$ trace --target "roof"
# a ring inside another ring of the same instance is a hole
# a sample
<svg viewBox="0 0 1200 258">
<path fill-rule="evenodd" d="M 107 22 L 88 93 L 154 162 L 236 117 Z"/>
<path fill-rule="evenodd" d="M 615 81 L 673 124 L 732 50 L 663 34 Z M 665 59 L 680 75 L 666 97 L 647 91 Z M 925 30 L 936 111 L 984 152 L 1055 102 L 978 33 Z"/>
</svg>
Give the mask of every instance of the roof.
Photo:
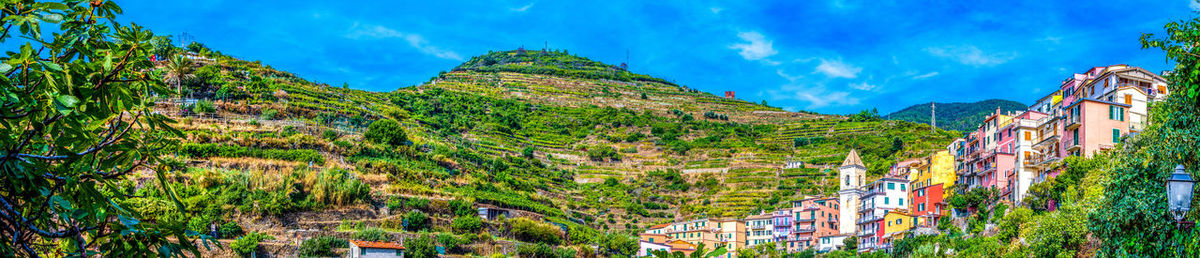
<svg viewBox="0 0 1200 258">
<path fill-rule="evenodd" d="M 350 242 L 357 246 L 361 248 L 389 249 L 395 249 L 404 250 L 405 248 L 401 244 L 392 242 L 382 242 L 368 241 L 354 240 L 350 240 Z"/>
<path fill-rule="evenodd" d="M 772 215 L 774 214 L 768 213 L 764 214 L 761 214 L 748 216 L 746 219 L 747 220 L 767 219 L 771 219 L 775 216 Z"/>
<path fill-rule="evenodd" d="M 667 224 L 661 224 L 652 226 L 647 229 L 650 230 L 664 228 L 670 225 L 669 223 Z"/>
<path fill-rule="evenodd" d="M 866 168 L 858 154 L 856 150 L 852 149 L 849 153 L 844 161 L 841 166 L 843 167 L 850 166 L 858 166 Z"/>
</svg>

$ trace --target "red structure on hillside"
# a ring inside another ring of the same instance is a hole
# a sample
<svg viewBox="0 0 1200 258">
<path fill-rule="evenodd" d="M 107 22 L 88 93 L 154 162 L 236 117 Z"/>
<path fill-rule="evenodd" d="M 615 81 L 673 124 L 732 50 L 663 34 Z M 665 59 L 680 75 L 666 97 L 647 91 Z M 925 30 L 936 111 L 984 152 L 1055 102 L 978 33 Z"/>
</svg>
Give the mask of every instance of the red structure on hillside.
<svg viewBox="0 0 1200 258">
<path fill-rule="evenodd" d="M 725 98 L 732 99 L 736 98 L 735 96 L 735 92 L 733 91 L 725 91 L 724 96 Z"/>
</svg>

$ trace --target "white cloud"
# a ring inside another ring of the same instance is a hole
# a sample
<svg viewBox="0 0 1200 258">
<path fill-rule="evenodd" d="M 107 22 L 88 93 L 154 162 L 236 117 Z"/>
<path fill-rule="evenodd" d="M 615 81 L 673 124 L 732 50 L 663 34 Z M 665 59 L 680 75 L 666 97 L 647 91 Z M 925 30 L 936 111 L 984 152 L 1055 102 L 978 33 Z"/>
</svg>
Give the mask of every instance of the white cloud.
<svg viewBox="0 0 1200 258">
<path fill-rule="evenodd" d="M 948 58 L 963 64 L 975 66 L 991 66 L 1004 63 L 1015 58 L 1016 53 L 985 53 L 976 46 L 949 46 L 945 47 L 933 47 L 927 48 L 924 50 L 934 56 Z"/>
<path fill-rule="evenodd" d="M 781 86 L 776 89 L 769 89 L 762 92 L 773 101 L 788 100 L 803 102 L 809 104 L 804 108 L 810 110 L 825 107 L 832 105 L 855 105 L 859 104 L 860 100 L 852 96 L 849 92 L 841 91 L 830 91 L 821 83 L 815 83 L 805 80 L 797 80 Z M 789 110 L 794 111 L 799 110 L 793 106 Z M 780 72 L 782 77 L 784 73 Z"/>
<path fill-rule="evenodd" d="M 860 83 L 853 83 L 849 84 L 849 86 L 856 89 L 865 91 L 869 91 L 877 87 L 876 85 L 869 84 L 866 82 L 862 82 Z"/>
<path fill-rule="evenodd" d="M 803 76 L 801 75 L 791 75 L 786 73 L 781 69 L 777 69 L 777 74 L 791 82 L 794 82 L 799 80 L 803 78 Z"/>
<path fill-rule="evenodd" d="M 832 60 L 822 59 L 821 64 L 816 67 L 815 73 L 822 73 L 829 77 L 839 78 L 853 78 L 857 77 L 857 74 L 862 71 L 862 68 L 847 64 L 839 60 Z"/>
<path fill-rule="evenodd" d="M 935 72 L 925 73 L 927 74 L 918 75 L 911 78 L 917 80 L 933 77 L 939 75 L 939 72 L 933 71 Z"/>
<path fill-rule="evenodd" d="M 1193 11 L 1200 12 L 1200 2 L 1196 2 L 1195 0 L 1188 0 L 1189 2 L 1189 6 Z"/>
<path fill-rule="evenodd" d="M 723 11 L 723 8 L 717 7 L 710 7 L 710 11 L 714 14 L 718 14 Z"/>
<path fill-rule="evenodd" d="M 410 46 L 418 50 L 423 53 L 445 59 L 458 60 L 463 60 L 462 56 L 455 52 L 431 45 L 421 34 L 403 33 L 383 26 L 375 25 L 368 25 L 366 26 L 356 23 L 350 28 L 351 32 L 345 36 L 352 39 L 374 38 L 377 39 L 402 39 Z"/>
<path fill-rule="evenodd" d="M 773 41 L 767 40 L 765 36 L 757 32 L 739 32 L 738 37 L 747 42 L 741 43 L 737 43 L 728 47 L 731 49 L 740 50 L 739 54 L 747 60 L 762 60 L 778 53 L 777 51 L 773 49 Z"/>
<path fill-rule="evenodd" d="M 531 3 L 529 4 L 528 4 L 518 8 L 510 8 L 511 11 L 518 12 L 524 12 L 528 10 L 532 7 L 533 7 L 535 3 Z"/>
</svg>

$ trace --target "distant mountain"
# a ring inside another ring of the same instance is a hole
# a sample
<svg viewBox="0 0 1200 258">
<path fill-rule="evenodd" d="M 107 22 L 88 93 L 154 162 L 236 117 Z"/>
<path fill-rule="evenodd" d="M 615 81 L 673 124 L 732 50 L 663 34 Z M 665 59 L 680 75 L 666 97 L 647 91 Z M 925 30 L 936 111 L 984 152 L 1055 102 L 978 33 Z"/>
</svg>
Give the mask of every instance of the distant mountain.
<svg viewBox="0 0 1200 258">
<path fill-rule="evenodd" d="M 949 130 L 955 130 L 963 132 L 976 129 L 982 119 L 999 108 L 1004 112 L 1025 110 L 1027 105 L 1016 101 L 997 99 L 990 99 L 981 101 L 969 103 L 956 102 L 952 103 L 936 103 L 936 109 L 937 127 Z M 929 103 L 914 105 L 885 116 L 885 119 L 906 121 L 926 124 L 930 124 L 930 112 L 931 108 Z"/>
</svg>

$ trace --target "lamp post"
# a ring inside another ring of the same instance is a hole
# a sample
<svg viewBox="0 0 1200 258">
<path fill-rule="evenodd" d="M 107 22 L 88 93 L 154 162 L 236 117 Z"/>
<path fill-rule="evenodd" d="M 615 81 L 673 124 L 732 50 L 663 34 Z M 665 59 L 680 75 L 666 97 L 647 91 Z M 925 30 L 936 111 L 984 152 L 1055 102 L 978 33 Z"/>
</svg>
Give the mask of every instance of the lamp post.
<svg viewBox="0 0 1200 258">
<path fill-rule="evenodd" d="M 1168 201 L 1169 211 L 1176 221 L 1178 226 L 1182 225 L 1185 216 L 1190 209 L 1193 195 L 1193 191 L 1196 181 L 1186 172 L 1183 165 L 1177 165 L 1172 175 L 1168 178 L 1166 188 L 1167 186 Z"/>
</svg>

